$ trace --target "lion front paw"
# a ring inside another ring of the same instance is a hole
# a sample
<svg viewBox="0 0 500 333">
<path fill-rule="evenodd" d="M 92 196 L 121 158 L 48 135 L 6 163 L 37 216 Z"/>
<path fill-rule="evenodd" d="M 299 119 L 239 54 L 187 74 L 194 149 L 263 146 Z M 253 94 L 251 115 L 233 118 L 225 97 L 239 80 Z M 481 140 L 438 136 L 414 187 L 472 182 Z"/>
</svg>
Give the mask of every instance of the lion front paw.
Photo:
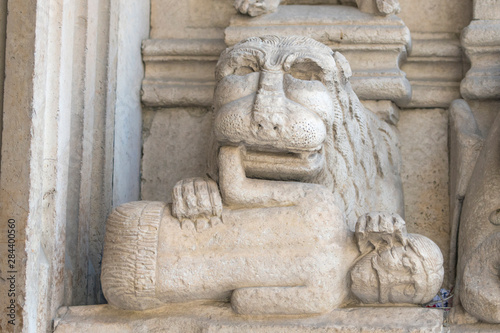
<svg viewBox="0 0 500 333">
<path fill-rule="evenodd" d="M 367 214 L 360 216 L 356 224 L 355 234 L 358 244 L 359 249 L 363 253 L 370 249 L 384 250 L 384 249 L 393 247 L 393 245 L 398 243 L 406 246 L 407 237 L 407 233 L 405 221 L 396 213 L 380 212 L 372 212 Z"/>
<path fill-rule="evenodd" d="M 222 212 L 222 202 L 218 187 L 216 182 L 208 178 L 197 177 L 182 180 L 176 183 L 173 189 L 172 198 L 172 215 L 179 220 L 183 229 L 196 228 L 197 231 L 201 231 L 222 222 L 221 218 Z"/>
</svg>

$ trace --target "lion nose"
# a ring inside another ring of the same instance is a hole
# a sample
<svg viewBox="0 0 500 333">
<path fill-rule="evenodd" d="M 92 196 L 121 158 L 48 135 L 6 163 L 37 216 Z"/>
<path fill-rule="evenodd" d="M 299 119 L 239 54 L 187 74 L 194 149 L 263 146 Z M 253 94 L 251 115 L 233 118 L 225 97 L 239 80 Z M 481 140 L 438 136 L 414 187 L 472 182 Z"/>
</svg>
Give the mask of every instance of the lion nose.
<svg viewBox="0 0 500 333">
<path fill-rule="evenodd" d="M 281 131 L 284 126 L 284 116 L 280 113 L 269 113 L 255 112 L 253 116 L 255 131 L 256 134 L 259 138 L 268 140 L 275 139 L 279 139 L 282 131 Z"/>
<path fill-rule="evenodd" d="M 283 87 L 283 73 L 279 72 L 275 72 L 263 71 L 260 75 L 259 87 L 255 98 L 252 117 L 255 133 L 259 138 L 268 140 L 271 139 L 278 139 L 285 122 L 284 111 L 284 101 L 285 99 Z"/>
</svg>

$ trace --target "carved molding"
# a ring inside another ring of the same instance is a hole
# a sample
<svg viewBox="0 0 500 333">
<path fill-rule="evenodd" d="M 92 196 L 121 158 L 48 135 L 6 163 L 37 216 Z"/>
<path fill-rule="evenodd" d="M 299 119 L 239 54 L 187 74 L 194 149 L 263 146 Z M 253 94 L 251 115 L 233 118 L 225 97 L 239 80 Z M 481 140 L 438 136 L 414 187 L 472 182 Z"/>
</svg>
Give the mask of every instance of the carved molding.
<svg viewBox="0 0 500 333">
<path fill-rule="evenodd" d="M 401 68 L 406 74 L 411 84 L 413 92 L 411 102 L 406 106 L 412 108 L 425 108 L 429 107 L 436 108 L 447 108 L 453 100 L 460 98 L 460 82 L 463 76 L 462 52 L 458 36 L 451 33 L 422 33 L 414 32 L 412 35 L 412 51 L 407 61 Z"/>
<path fill-rule="evenodd" d="M 461 39 L 465 52 L 471 63 L 471 68 L 470 68 L 461 84 L 461 92 L 463 97 L 469 99 L 496 99 L 500 98 L 500 68 L 498 65 L 500 61 L 500 20 L 479 20 L 472 21 L 470 25 L 463 30 Z"/>
<path fill-rule="evenodd" d="M 411 87 L 404 72 L 400 68 L 401 63 L 406 60 L 407 52 L 411 44 L 410 32 L 401 19 L 393 15 L 383 18 L 364 13 L 353 7 L 329 5 L 321 6 L 301 6 L 290 5 L 281 7 L 274 13 L 254 18 L 236 15 L 232 19 L 230 25 L 225 31 L 227 45 L 231 46 L 243 39 L 254 36 L 265 35 L 296 35 L 310 37 L 342 53 L 348 60 L 353 71 L 351 83 L 356 94 L 363 100 L 391 100 L 401 106 L 409 102 L 411 97 Z"/>
<path fill-rule="evenodd" d="M 148 106 L 159 107 L 198 106 L 207 107 L 211 106 L 215 84 L 214 69 L 220 54 L 226 47 L 223 40 L 215 39 L 163 39 L 161 40 L 144 40 L 143 45 L 143 59 L 145 63 L 145 76 L 142 87 L 142 103 Z"/>
<path fill-rule="evenodd" d="M 225 30 L 226 37 L 225 41 L 217 39 L 178 39 L 144 40 L 143 45 L 143 59 L 145 63 L 145 76 L 142 89 L 142 101 L 144 105 L 154 107 L 184 107 L 189 106 L 210 107 L 213 99 L 214 82 L 214 68 L 220 53 L 226 48 L 226 44 L 230 46 L 247 37 L 272 34 L 281 35 L 299 35 L 311 37 L 342 53 L 348 60 L 353 71 L 351 82 L 354 90 L 362 100 L 390 100 L 400 106 L 410 102 L 411 86 L 400 66 L 405 60 L 411 43 L 409 30 L 398 17 L 392 16 L 385 18 L 377 17 L 360 12 L 357 8 L 346 6 L 296 6 L 290 5 L 280 7 L 276 13 L 254 18 L 250 18 L 239 15 L 234 16 L 229 27 Z"/>
</svg>

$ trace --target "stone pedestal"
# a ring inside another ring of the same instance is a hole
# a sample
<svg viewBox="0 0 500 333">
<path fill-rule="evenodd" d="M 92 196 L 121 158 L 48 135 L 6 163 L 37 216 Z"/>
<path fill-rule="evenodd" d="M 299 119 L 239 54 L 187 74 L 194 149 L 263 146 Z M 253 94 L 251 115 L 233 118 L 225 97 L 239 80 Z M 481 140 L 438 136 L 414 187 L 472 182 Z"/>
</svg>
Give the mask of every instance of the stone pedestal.
<svg viewBox="0 0 500 333">
<path fill-rule="evenodd" d="M 55 333 L 102 332 L 110 333 L 115 332 L 233 332 L 326 332 L 443 332 L 443 310 L 417 307 L 372 307 L 339 309 L 325 315 L 309 317 L 255 317 L 236 315 L 227 303 L 191 303 L 189 304 L 173 304 L 157 310 L 138 312 L 119 310 L 109 305 L 103 305 L 79 307 L 64 307 L 59 310 L 59 314 L 54 323 Z"/>
</svg>

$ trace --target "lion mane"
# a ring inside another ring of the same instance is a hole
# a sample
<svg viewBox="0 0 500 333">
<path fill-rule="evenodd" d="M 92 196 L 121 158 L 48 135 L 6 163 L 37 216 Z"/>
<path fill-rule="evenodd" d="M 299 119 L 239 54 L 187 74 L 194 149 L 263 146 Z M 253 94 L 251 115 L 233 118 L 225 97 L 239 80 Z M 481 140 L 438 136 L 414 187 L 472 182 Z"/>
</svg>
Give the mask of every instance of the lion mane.
<svg viewBox="0 0 500 333">
<path fill-rule="evenodd" d="M 317 50 L 334 58 L 336 66 L 322 69 L 324 73 L 324 83 L 329 91 L 334 107 L 332 111 L 334 115 L 333 126 L 328 126 L 327 131 L 328 135 L 324 147 L 326 166 L 311 182 L 323 185 L 332 190 L 338 206 L 344 211 L 347 222 L 352 230 L 358 217 L 370 211 L 389 211 L 398 213 L 403 217 L 402 188 L 400 176 L 401 161 L 398 143 L 398 137 L 395 128 L 364 107 L 353 90 L 349 81 L 352 74 L 350 66 L 344 56 L 325 45 L 310 38 L 294 36 L 265 36 L 246 39 L 223 52 L 216 67 L 216 83 L 228 73 L 222 73 L 221 64 L 226 57 L 237 57 L 240 52 L 257 52 L 261 49 L 277 48 L 277 49 L 300 45 L 302 47 Z M 218 177 L 217 157 L 219 145 L 212 134 L 209 162 L 209 176 L 217 181 Z"/>
</svg>

